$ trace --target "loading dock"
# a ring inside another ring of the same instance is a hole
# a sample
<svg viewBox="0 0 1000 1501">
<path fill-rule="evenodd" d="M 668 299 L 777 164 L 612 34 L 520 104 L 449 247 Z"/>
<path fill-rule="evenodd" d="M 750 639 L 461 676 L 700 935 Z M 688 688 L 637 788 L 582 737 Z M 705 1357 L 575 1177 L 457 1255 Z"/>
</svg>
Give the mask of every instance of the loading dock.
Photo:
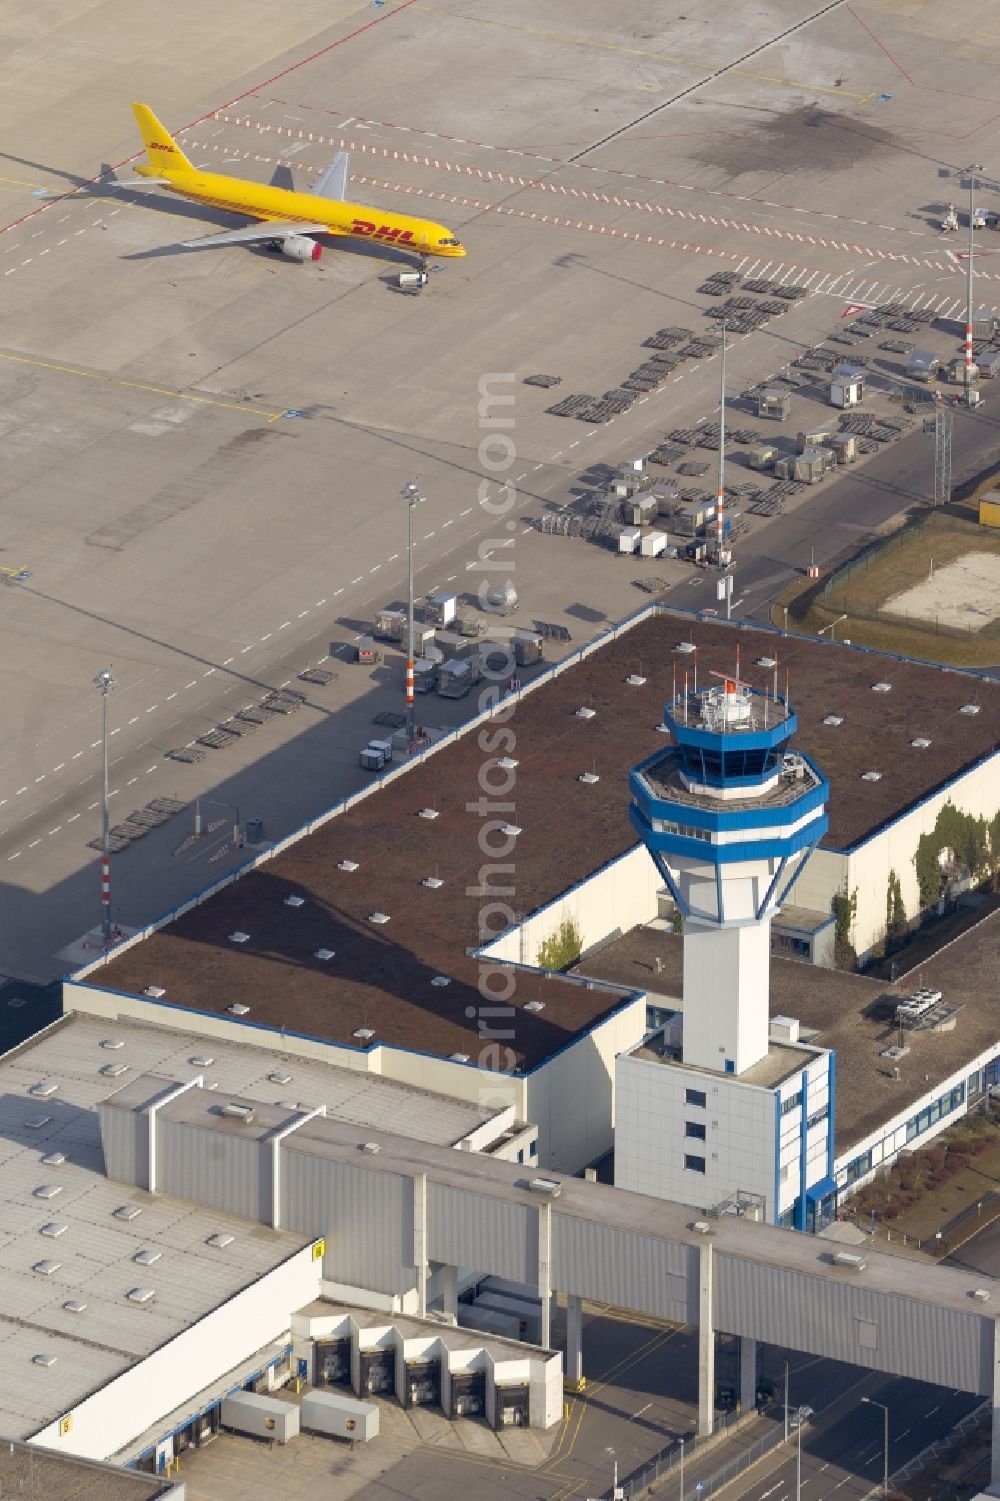
<svg viewBox="0 0 1000 1501">
<path fill-rule="evenodd" d="M 378 1348 L 361 1351 L 359 1361 L 359 1395 L 394 1396 L 396 1391 L 395 1350 L 391 1347 L 384 1349 Z"/>
<path fill-rule="evenodd" d="M 511 1427 L 527 1427 L 529 1420 L 529 1395 L 528 1386 L 521 1384 L 513 1384 L 505 1386 L 496 1386 L 496 1409 L 494 1425 L 496 1429 Z"/>
<path fill-rule="evenodd" d="M 314 1384 L 318 1386 L 342 1386 L 349 1387 L 351 1383 L 351 1363 L 352 1341 L 350 1336 L 316 1341 Z"/>
<path fill-rule="evenodd" d="M 414 1407 L 429 1407 L 441 1405 L 441 1364 L 439 1356 L 431 1359 L 407 1361 L 405 1367 L 405 1379 L 402 1405 L 407 1408 Z"/>
<path fill-rule="evenodd" d="M 486 1407 L 486 1373 L 483 1369 L 464 1372 L 453 1372 L 451 1378 L 451 1395 L 449 1417 L 481 1417 L 485 1415 Z"/>
</svg>

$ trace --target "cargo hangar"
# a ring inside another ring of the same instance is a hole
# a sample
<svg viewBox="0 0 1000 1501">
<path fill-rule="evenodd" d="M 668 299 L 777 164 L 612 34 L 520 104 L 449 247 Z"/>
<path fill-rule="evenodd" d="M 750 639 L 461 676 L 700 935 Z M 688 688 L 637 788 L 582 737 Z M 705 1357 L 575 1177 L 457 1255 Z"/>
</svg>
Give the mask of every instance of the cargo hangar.
<svg viewBox="0 0 1000 1501">
<path fill-rule="evenodd" d="M 713 1329 L 816 1352 L 994 1395 L 995 1317 L 969 1303 L 968 1277 L 931 1267 L 894 1314 L 882 1306 L 899 1284 L 890 1259 L 873 1256 L 859 1281 L 812 1239 L 741 1221 L 737 1239 L 693 1192 L 684 1199 L 710 1215 L 697 1223 L 646 1165 L 657 1155 L 657 1050 L 682 1006 L 681 942 L 665 913 L 661 879 L 628 827 L 628 766 L 664 746 L 658 715 L 689 674 L 732 673 L 738 648 L 744 677 L 789 673 L 798 737 L 830 777 L 829 855 L 842 860 L 907 818 L 973 790 L 983 799 L 997 735 L 994 686 L 957 673 L 651 609 L 543 678 L 412 764 L 386 773 L 359 795 L 65 983 L 63 1020 L 4 1061 L 20 1070 L 8 1083 L 28 1161 L 53 1182 L 24 1184 L 17 1216 L 26 1240 L 14 1275 L 44 1289 L 68 1326 L 66 1358 L 83 1326 L 65 1307 L 65 1257 L 41 1257 L 29 1243 L 47 1232 L 34 1195 L 78 1167 L 72 1134 L 84 1121 L 91 1195 L 107 1197 L 107 1211 L 181 1206 L 213 1253 L 248 1240 L 270 1258 L 252 1288 L 235 1276 L 229 1297 L 253 1297 L 257 1311 L 238 1341 L 217 1339 L 212 1361 L 175 1365 L 174 1402 L 139 1414 L 125 1401 L 116 1444 L 94 1421 L 116 1372 L 88 1373 L 19 1424 L 21 1436 L 89 1457 L 155 1465 L 216 1418 L 220 1394 L 246 1382 L 277 1386 L 295 1369 L 318 1381 L 333 1329 L 360 1349 L 377 1320 L 405 1386 L 408 1339 L 436 1369 L 441 1402 L 456 1372 L 490 1369 L 483 1410 L 495 1421 L 557 1422 L 563 1359 L 551 1360 L 551 1295 L 567 1299 L 567 1375 L 581 1376 L 582 1299 L 595 1298 L 699 1326 L 699 1430 L 710 1431 L 714 1402 Z M 842 1193 L 909 1142 L 939 1128 L 1000 1076 L 1000 1042 L 992 1019 L 994 926 L 990 917 L 923 968 L 922 977 L 957 999 L 946 1027 L 915 1031 L 901 1067 L 887 1065 L 884 1005 L 907 990 L 775 955 L 771 963 L 773 1052 L 808 1049 L 838 1057 L 835 1126 L 832 1080 L 827 1125 L 831 1174 Z M 458 1326 L 460 1280 L 470 1268 L 535 1290 L 541 1315 L 536 1346 L 520 1346 Z M 152 1262 L 117 1268 L 108 1303 L 145 1291 L 140 1317 L 160 1314 L 162 1286 Z M 583 956 L 570 974 L 547 973 L 538 960 L 566 917 L 578 927 Z M 214 1309 L 183 1305 L 176 1321 L 202 1352 Z M 615 1147 L 615 1189 L 570 1178 Z M 919 723 L 942 748 L 937 759 L 902 756 Z M 821 915 L 817 897 L 794 890 L 781 915 Z M 776 1193 L 757 1196 L 750 1218 L 784 1223 Z M 862 780 L 876 745 L 891 749 L 880 781 Z M 949 1325 L 944 1345 L 923 1327 L 923 1298 L 930 1318 Z M 482 866 L 513 865 L 510 894 Z M 129 1262 L 159 1245 L 116 1248 Z M 857 715 L 854 737 L 825 741 Z M 146 1359 L 163 1355 L 147 1322 Z M 877 731 L 862 716 L 871 701 L 880 705 Z M 842 724 L 823 725 L 832 700 Z"/>
</svg>

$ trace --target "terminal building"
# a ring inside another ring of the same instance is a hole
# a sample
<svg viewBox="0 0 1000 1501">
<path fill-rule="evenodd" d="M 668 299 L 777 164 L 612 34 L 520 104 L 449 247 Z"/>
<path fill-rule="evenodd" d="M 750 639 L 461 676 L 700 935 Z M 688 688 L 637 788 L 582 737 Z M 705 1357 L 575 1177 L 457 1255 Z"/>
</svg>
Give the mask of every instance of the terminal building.
<svg viewBox="0 0 1000 1501">
<path fill-rule="evenodd" d="M 69 1445 L 68 1415 L 81 1453 L 146 1463 L 191 1438 L 228 1385 L 348 1369 L 356 1389 L 373 1314 L 385 1321 L 377 1367 L 406 1400 L 408 1359 L 434 1367 L 420 1388 L 479 1402 L 493 1421 L 557 1422 L 551 1316 L 556 1293 L 566 1301 L 566 1374 L 580 1375 L 582 1297 L 596 1297 L 693 1323 L 699 1305 L 677 1280 L 691 1263 L 690 1214 L 758 1220 L 763 1257 L 815 1266 L 816 1252 L 791 1253 L 775 1226 L 819 1231 L 854 1188 L 902 1149 L 942 1128 L 1000 1078 L 1000 1044 L 993 1020 L 995 925 L 991 916 L 908 978 L 889 985 L 819 963 L 836 896 L 867 861 L 883 873 L 858 887 L 854 937 L 859 950 L 885 919 L 888 870 L 906 887 L 917 841 L 947 805 L 988 821 L 1000 707 L 991 682 L 842 647 L 682 617 L 655 607 L 482 715 L 69 979 L 52 1043 L 101 1058 L 86 1086 L 88 1163 L 109 1209 L 183 1203 L 209 1236 L 246 1240 L 248 1224 L 264 1227 L 254 1281 L 277 1290 L 238 1350 L 228 1342 L 213 1374 L 158 1414 L 135 1412 L 101 1455 L 84 1447 L 88 1408 L 116 1372 L 53 1395 L 48 1413 L 21 1413 L 18 1435 Z M 456 1334 L 467 1276 L 501 1278 L 493 1319 L 521 1287 L 538 1312 L 527 1346 L 509 1348 L 502 1325 Z M 77 1087 L 72 1061 L 46 1062 L 47 1033 L 23 1053 L 20 1107 L 48 1124 Z M 647 1295 L 598 1270 L 619 1262 L 623 1235 L 642 1224 L 667 1226 L 665 1260 Z M 941 988 L 949 1003 L 899 1049 L 894 1008 L 918 982 Z M 157 1356 L 154 1263 L 113 1296 L 153 1286 L 143 1359 Z M 615 1188 L 570 1184 L 614 1151 Z M 711 1425 L 711 1350 L 703 1346 L 700 1426 Z M 181 1304 L 181 1324 L 196 1331 L 213 1310 L 199 1301 Z M 57 1255 L 49 1301 L 75 1302 Z M 756 1339 L 751 1320 L 714 1324 Z M 386 1225 L 384 1252 L 372 1253 L 373 1225 Z M 20 1276 L 39 1278 L 26 1246 Z M 581 1229 L 593 1188 L 595 1227 Z"/>
</svg>

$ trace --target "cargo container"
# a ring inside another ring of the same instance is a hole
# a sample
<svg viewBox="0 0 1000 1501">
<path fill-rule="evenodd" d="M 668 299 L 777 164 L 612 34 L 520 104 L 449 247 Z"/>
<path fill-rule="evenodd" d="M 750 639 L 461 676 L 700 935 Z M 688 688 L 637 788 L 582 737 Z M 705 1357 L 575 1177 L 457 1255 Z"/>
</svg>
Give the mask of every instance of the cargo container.
<svg viewBox="0 0 1000 1501">
<path fill-rule="evenodd" d="M 367 1442 L 377 1437 L 379 1432 L 379 1410 L 377 1405 L 327 1391 L 312 1390 L 301 1397 L 300 1412 L 302 1428 L 355 1442 Z"/>
<path fill-rule="evenodd" d="M 762 471 L 767 469 L 775 462 L 779 455 L 779 451 L 773 444 L 758 444 L 749 449 L 747 459 L 748 467 L 756 471 Z"/>
<path fill-rule="evenodd" d="M 651 493 L 641 496 L 637 496 L 628 501 L 624 507 L 625 518 L 633 526 L 650 524 L 658 513 L 657 501 Z"/>
<path fill-rule="evenodd" d="M 375 665 L 380 661 L 381 655 L 375 647 L 374 640 L 371 635 L 362 635 L 357 642 L 355 649 L 355 660 L 363 665 Z"/>
<path fill-rule="evenodd" d="M 859 405 L 864 398 L 864 368 L 844 363 L 835 367 L 831 376 L 829 401 L 834 407 L 845 409 Z"/>
<path fill-rule="evenodd" d="M 377 772 L 382 770 L 385 764 L 384 758 L 381 753 L 370 746 L 366 746 L 359 754 L 359 764 L 361 768 L 370 772 Z"/>
<path fill-rule="evenodd" d="M 481 622 L 478 613 L 470 608 L 458 612 L 454 622 L 455 632 L 464 637 L 476 639 L 481 633 Z"/>
<path fill-rule="evenodd" d="M 389 763 L 393 761 L 393 743 L 391 739 L 373 739 L 369 741 L 368 749 L 377 751 L 382 755 L 384 763 Z"/>
<path fill-rule="evenodd" d="M 401 610 L 387 609 L 379 612 L 375 621 L 374 634 L 377 639 L 400 642 L 405 640 L 407 632 L 407 614 Z"/>
<path fill-rule="evenodd" d="M 658 557 L 664 554 L 667 544 L 667 535 L 663 532 L 654 530 L 646 533 L 642 536 L 640 543 L 640 555 L 644 557 Z"/>
<path fill-rule="evenodd" d="M 478 665 L 469 661 L 451 660 L 443 663 L 439 669 L 437 690 L 440 697 L 455 699 L 464 697 L 479 678 Z"/>
<path fill-rule="evenodd" d="M 419 693 L 427 693 L 433 690 L 437 684 L 439 666 L 438 662 L 425 657 L 420 657 L 414 661 L 414 692 Z"/>
<path fill-rule="evenodd" d="M 907 360 L 906 373 L 909 378 L 925 382 L 929 382 L 937 376 L 940 366 L 940 360 L 932 351 L 916 349 L 911 352 Z"/>
<path fill-rule="evenodd" d="M 457 599 L 454 594 L 442 592 L 427 597 L 425 609 L 425 617 L 433 625 L 440 628 L 444 628 L 450 625 L 454 619 L 457 611 Z"/>
<path fill-rule="evenodd" d="M 543 660 L 543 640 L 541 636 L 535 633 L 523 631 L 513 632 L 511 639 L 511 647 L 516 665 L 521 666 L 535 665 Z"/>
<path fill-rule="evenodd" d="M 799 454 L 803 454 L 808 450 L 822 447 L 828 444 L 833 434 L 830 430 L 823 428 L 816 428 L 797 433 L 796 446 Z"/>
<path fill-rule="evenodd" d="M 240 1390 L 222 1399 L 220 1416 L 222 1426 L 234 1431 L 284 1444 L 300 1433 L 300 1413 L 298 1407 L 274 1397 Z"/>
<path fill-rule="evenodd" d="M 762 389 L 756 393 L 756 397 L 759 417 L 782 421 L 787 418 L 791 410 L 791 398 L 789 392 L 780 387 L 770 387 Z"/>
<path fill-rule="evenodd" d="M 641 534 L 639 527 L 635 526 L 624 527 L 618 537 L 618 551 L 620 555 L 633 555 L 637 551 Z"/>
</svg>

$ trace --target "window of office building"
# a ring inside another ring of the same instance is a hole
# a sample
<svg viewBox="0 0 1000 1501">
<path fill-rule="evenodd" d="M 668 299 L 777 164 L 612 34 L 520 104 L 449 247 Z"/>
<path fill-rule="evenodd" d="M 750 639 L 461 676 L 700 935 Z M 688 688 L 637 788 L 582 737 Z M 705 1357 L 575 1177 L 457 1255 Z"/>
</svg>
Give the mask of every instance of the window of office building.
<svg viewBox="0 0 1000 1501">
<path fill-rule="evenodd" d="M 689 1088 L 685 1090 L 685 1104 L 693 1106 L 706 1109 L 707 1099 L 705 1092 Z"/>
<path fill-rule="evenodd" d="M 706 1170 L 706 1158 L 699 1156 L 685 1154 L 684 1159 L 684 1169 L 704 1174 Z"/>
<path fill-rule="evenodd" d="M 706 1140 L 706 1128 L 704 1124 L 688 1121 L 685 1127 L 685 1137 L 702 1141 Z"/>
</svg>

